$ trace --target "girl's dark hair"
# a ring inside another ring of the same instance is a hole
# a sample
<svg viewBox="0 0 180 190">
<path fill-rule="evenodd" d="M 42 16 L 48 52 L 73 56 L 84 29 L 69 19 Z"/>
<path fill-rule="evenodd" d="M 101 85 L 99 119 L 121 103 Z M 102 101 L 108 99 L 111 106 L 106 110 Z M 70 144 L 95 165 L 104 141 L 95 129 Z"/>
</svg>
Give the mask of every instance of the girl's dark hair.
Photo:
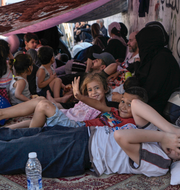
<svg viewBox="0 0 180 190">
<path fill-rule="evenodd" d="M 100 34 L 100 27 L 98 23 L 94 23 L 93 25 L 92 23 L 91 29 L 91 33 L 94 40 L 97 36 L 101 35 Z"/>
<path fill-rule="evenodd" d="M 111 33 L 117 35 L 115 36 L 121 37 L 121 32 L 114 27 L 113 29 L 112 27 Z"/>
<path fill-rule="evenodd" d="M 129 88 L 135 86 L 140 86 L 140 84 L 136 76 L 131 76 L 133 77 L 128 77 L 126 81 L 125 81 L 123 86 L 125 91 Z"/>
<path fill-rule="evenodd" d="M 98 82 L 102 83 L 104 90 L 107 91 L 107 94 L 109 90 L 107 81 L 106 77 L 102 74 L 98 73 L 87 73 L 85 77 L 80 88 L 81 93 L 84 95 L 88 95 L 87 90 L 87 84 L 93 81 L 94 80 L 98 81 Z"/>
<path fill-rule="evenodd" d="M 10 49 L 9 46 L 8 42 L 7 42 L 4 40 L 0 39 L 0 79 L 5 73 L 6 75 L 7 69 L 7 65 L 6 60 L 9 54 Z"/>
<path fill-rule="evenodd" d="M 21 74 L 27 71 L 28 71 L 29 67 L 33 64 L 33 61 L 30 55 L 28 54 L 20 53 L 16 56 L 15 57 L 15 58 L 10 60 L 9 65 L 10 65 L 10 69 L 11 69 L 13 73 L 13 65 L 15 70 L 15 71 L 17 75 Z"/>
<path fill-rule="evenodd" d="M 42 46 L 44 47 L 40 47 L 37 54 L 40 61 L 42 65 L 46 65 L 46 64 L 50 63 L 51 60 L 54 54 L 53 49 L 49 46 Z"/>
<path fill-rule="evenodd" d="M 146 104 L 148 101 L 148 96 L 146 90 L 144 88 L 136 86 L 132 86 L 134 87 L 131 87 L 125 90 L 125 94 L 126 93 L 134 95 L 137 95 L 141 101 L 145 102 Z"/>
</svg>

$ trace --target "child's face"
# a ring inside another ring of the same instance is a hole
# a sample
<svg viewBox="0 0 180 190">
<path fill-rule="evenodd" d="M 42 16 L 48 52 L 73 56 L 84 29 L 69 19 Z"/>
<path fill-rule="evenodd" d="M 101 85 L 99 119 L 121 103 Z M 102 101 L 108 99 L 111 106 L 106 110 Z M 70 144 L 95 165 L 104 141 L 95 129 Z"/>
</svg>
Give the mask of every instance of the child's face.
<svg viewBox="0 0 180 190">
<path fill-rule="evenodd" d="M 27 50 L 31 49 L 35 49 L 37 45 L 37 40 L 33 39 L 32 38 L 29 42 L 25 41 L 26 48 Z"/>
<path fill-rule="evenodd" d="M 131 118 L 132 116 L 131 107 L 131 103 L 133 99 L 139 99 L 137 95 L 127 94 L 129 93 L 124 93 L 123 97 L 121 99 L 119 106 L 119 115 L 123 118 Z"/>
<path fill-rule="evenodd" d="M 167 152 L 168 157 L 174 160 L 175 161 L 176 161 L 180 160 L 180 154 L 179 154 L 173 150 L 172 149 L 168 149 L 168 154 Z"/>
<path fill-rule="evenodd" d="M 101 101 L 105 101 L 105 93 L 106 93 L 105 91 L 102 83 L 98 81 L 94 80 L 93 81 L 87 84 L 87 90 L 89 98 L 95 99 Z"/>
</svg>

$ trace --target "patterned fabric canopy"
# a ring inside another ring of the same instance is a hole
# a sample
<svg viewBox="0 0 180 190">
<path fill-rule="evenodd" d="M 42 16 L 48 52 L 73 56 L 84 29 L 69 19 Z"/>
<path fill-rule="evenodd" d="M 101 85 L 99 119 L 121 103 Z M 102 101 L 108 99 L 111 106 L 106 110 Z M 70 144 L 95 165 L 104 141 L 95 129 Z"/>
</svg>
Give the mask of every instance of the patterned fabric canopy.
<svg viewBox="0 0 180 190">
<path fill-rule="evenodd" d="M 26 0 L 21 2 L 0 7 L 0 35 L 4 35 L 8 36 L 12 34 L 24 33 L 29 32 L 35 32 L 43 30 L 65 22 L 72 22 L 93 20 L 106 17 L 115 14 L 122 12 L 126 12 L 128 7 L 127 0 L 68 0 L 70 1 L 64 0 Z"/>
</svg>

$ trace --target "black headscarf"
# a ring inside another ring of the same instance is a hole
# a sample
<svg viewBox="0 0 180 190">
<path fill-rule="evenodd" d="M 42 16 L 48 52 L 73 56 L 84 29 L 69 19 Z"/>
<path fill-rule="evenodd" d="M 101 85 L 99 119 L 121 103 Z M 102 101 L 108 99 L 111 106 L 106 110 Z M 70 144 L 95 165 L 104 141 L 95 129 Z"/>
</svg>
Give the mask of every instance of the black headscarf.
<svg viewBox="0 0 180 190">
<path fill-rule="evenodd" d="M 164 48 L 164 41 L 165 29 L 164 31 L 160 29 L 161 28 L 154 26 L 156 27 L 146 27 L 141 30 L 136 36 L 137 44 L 138 42 L 140 60 L 140 64 L 138 65 L 138 69 L 136 69 L 135 73 L 136 75 L 139 79 L 141 84 L 145 83 L 146 81 L 146 77 L 149 73 L 151 67 L 151 63 L 153 59 L 159 51 L 165 51 L 169 52 L 171 51 L 166 48 Z"/>
</svg>

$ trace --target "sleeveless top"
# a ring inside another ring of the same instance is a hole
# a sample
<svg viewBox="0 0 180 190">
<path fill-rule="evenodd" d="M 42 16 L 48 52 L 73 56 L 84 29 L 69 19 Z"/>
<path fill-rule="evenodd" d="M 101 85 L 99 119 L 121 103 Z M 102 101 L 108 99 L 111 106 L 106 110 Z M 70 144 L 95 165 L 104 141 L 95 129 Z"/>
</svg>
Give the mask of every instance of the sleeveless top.
<svg viewBox="0 0 180 190">
<path fill-rule="evenodd" d="M 48 80 L 50 78 L 50 74 L 47 70 L 42 64 L 40 67 L 40 68 L 44 69 L 45 73 L 45 77 L 44 81 Z M 37 93 L 41 91 L 41 88 L 38 87 L 38 83 L 37 80 L 38 82 L 38 77 L 36 77 L 36 83 L 37 91 L 36 89 Z M 55 71 L 52 66 L 51 69 L 54 75 Z"/>
<path fill-rule="evenodd" d="M 27 80 L 20 76 L 16 76 L 15 78 L 13 77 L 11 82 L 10 84 L 9 91 L 11 104 L 14 105 L 24 102 L 24 101 L 21 100 L 16 98 L 15 96 L 15 92 L 16 88 L 13 86 L 15 82 L 16 82 L 21 79 L 22 79 L 24 80 L 26 84 L 24 89 L 22 93 L 23 95 L 30 99 L 31 95 L 29 89 L 29 85 L 27 81 Z M 15 79 L 16 77 L 16 81 Z"/>
<path fill-rule="evenodd" d="M 0 79 L 0 88 L 6 88 L 6 89 L 8 93 L 9 88 L 12 78 L 12 72 L 11 71 L 7 66 L 7 70 L 6 74 L 3 75 Z"/>
</svg>

